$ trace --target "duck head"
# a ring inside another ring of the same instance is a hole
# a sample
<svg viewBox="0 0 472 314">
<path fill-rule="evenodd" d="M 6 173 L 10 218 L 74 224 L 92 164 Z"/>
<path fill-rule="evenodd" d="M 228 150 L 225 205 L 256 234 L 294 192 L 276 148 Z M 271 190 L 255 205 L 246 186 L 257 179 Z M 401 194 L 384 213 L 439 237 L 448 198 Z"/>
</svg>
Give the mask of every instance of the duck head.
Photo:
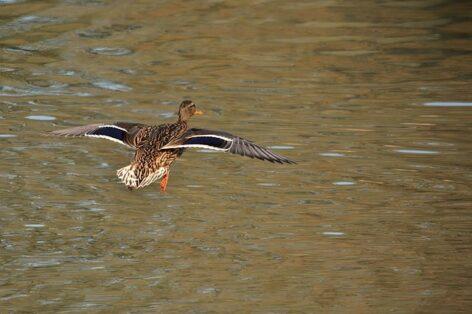
<svg viewBox="0 0 472 314">
<path fill-rule="evenodd" d="M 193 115 L 201 115 L 204 113 L 203 112 L 199 110 L 198 111 L 194 102 L 190 100 L 185 100 L 180 104 L 179 111 L 179 121 L 186 121 L 190 119 Z"/>
</svg>

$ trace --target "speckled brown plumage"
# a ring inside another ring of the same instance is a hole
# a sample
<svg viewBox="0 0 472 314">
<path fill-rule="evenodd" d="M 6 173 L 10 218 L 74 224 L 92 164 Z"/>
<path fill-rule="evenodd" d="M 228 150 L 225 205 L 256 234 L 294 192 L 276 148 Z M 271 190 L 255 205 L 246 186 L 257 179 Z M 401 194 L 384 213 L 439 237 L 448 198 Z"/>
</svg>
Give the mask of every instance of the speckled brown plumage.
<svg viewBox="0 0 472 314">
<path fill-rule="evenodd" d="M 143 127 L 132 136 L 127 138 L 128 142 L 136 148 L 135 156 L 130 166 L 137 180 L 134 184 L 124 181 L 118 173 L 118 175 L 127 186 L 131 188 L 141 188 L 150 184 L 168 174 L 171 164 L 183 153 L 184 149 L 180 148 L 164 150 L 161 150 L 161 147 L 173 139 L 183 134 L 188 128 L 188 124 L 184 121 L 178 121 L 172 124 L 165 124 L 157 126 L 147 126 Z M 160 168 L 164 168 L 161 174 L 159 171 Z M 158 172 L 159 175 L 152 176 Z"/>
<path fill-rule="evenodd" d="M 151 126 L 137 123 L 119 122 L 108 124 L 93 124 L 50 132 L 53 135 L 77 137 L 82 136 L 104 138 L 123 144 L 135 149 L 135 155 L 131 164 L 118 170 L 117 175 L 122 182 L 130 189 L 142 188 L 162 178 L 161 190 L 165 191 L 170 167 L 175 160 L 188 148 L 204 148 L 227 152 L 277 163 L 294 163 L 294 162 L 250 141 L 226 132 L 201 129 L 188 129 L 188 121 L 194 114 L 201 114 L 192 101 L 187 100 L 181 103 L 179 110 L 179 119 L 174 123 Z"/>
</svg>

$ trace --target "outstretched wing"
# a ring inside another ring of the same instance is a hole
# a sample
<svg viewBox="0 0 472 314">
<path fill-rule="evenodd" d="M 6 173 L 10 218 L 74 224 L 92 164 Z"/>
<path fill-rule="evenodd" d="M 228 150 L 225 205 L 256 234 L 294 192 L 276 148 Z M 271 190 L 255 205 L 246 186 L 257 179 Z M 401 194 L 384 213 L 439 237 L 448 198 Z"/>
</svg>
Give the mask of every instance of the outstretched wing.
<svg viewBox="0 0 472 314">
<path fill-rule="evenodd" d="M 132 147 L 136 147 L 136 137 L 139 132 L 145 125 L 136 123 L 120 122 L 109 124 L 93 124 L 71 128 L 53 131 L 49 134 L 60 136 L 80 137 L 82 136 L 96 138 L 104 138 L 125 145 Z"/>
<path fill-rule="evenodd" d="M 296 162 L 273 152 L 248 140 L 238 137 L 226 132 L 191 128 L 177 139 L 172 141 L 161 148 L 161 150 L 167 149 L 184 148 L 205 148 L 224 152 L 228 152 L 262 160 L 266 160 L 271 162 L 286 163 L 292 164 Z"/>
</svg>

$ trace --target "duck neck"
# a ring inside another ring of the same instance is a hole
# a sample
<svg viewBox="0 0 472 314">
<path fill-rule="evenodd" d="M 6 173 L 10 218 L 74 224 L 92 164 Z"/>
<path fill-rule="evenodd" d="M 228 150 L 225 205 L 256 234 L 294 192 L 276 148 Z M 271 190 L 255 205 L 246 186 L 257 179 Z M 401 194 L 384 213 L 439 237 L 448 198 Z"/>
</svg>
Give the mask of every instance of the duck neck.
<svg viewBox="0 0 472 314">
<path fill-rule="evenodd" d="M 182 123 L 185 122 L 185 123 L 189 120 L 190 116 L 184 111 L 180 111 L 178 114 L 178 123 Z"/>
<path fill-rule="evenodd" d="M 188 120 L 186 119 L 182 119 L 179 115 L 179 118 L 177 122 L 175 123 L 180 126 L 181 129 L 186 130 L 188 127 Z"/>
</svg>

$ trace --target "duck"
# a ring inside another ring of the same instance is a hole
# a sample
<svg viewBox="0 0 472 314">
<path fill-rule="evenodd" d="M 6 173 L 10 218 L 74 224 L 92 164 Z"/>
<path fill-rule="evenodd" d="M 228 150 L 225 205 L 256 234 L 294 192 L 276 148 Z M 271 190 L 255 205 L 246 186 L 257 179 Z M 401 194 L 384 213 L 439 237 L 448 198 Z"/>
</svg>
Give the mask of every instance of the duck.
<svg viewBox="0 0 472 314">
<path fill-rule="evenodd" d="M 134 150 L 135 154 L 130 164 L 117 170 L 116 174 L 121 182 L 131 191 L 145 187 L 160 179 L 160 191 L 166 192 L 171 164 L 188 149 L 194 148 L 207 149 L 239 155 L 280 164 L 296 164 L 293 160 L 277 154 L 266 148 L 241 137 L 222 131 L 218 131 L 196 128 L 189 128 L 189 121 L 192 116 L 203 114 L 192 100 L 183 100 L 179 106 L 177 122 L 155 125 L 127 122 L 103 123 L 92 124 L 51 131 L 50 135 L 56 136 L 102 138 L 125 145 Z"/>
</svg>

